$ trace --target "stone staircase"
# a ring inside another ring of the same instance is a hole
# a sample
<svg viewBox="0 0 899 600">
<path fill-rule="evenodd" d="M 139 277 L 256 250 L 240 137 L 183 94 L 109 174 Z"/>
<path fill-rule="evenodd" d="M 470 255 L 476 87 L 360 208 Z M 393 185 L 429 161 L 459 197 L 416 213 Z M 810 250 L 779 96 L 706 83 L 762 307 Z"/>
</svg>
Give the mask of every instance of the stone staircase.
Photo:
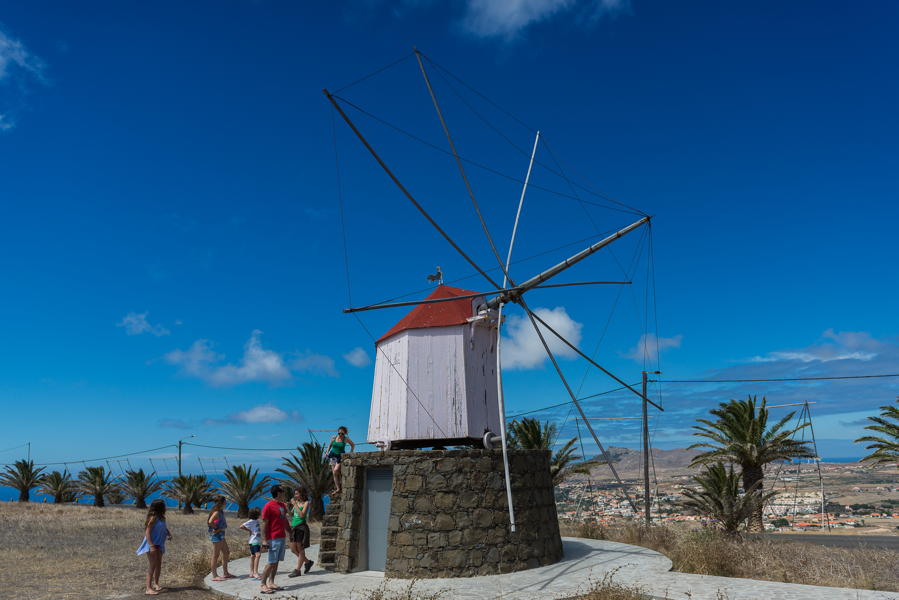
<svg viewBox="0 0 899 600">
<path fill-rule="evenodd" d="M 327 508 L 322 520 L 318 563 L 320 567 L 330 571 L 334 571 L 336 567 L 336 544 L 338 536 L 338 520 L 340 509 L 340 496 L 337 494 L 332 494 Z"/>
</svg>

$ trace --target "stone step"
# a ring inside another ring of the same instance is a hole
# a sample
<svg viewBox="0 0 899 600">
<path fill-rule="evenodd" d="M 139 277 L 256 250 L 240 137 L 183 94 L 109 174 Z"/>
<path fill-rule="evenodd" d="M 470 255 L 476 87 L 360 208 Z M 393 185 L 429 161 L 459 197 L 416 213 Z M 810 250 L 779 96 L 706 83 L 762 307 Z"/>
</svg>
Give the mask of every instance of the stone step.
<svg viewBox="0 0 899 600">
<path fill-rule="evenodd" d="M 327 514 L 323 517 L 322 522 L 322 527 L 336 527 L 338 524 L 339 516 L 336 512 L 335 514 Z"/>
<path fill-rule="evenodd" d="M 337 554 L 336 551 L 320 551 L 318 563 L 321 567 L 332 571 L 336 564 L 336 558 Z"/>
<path fill-rule="evenodd" d="M 335 551 L 336 549 L 336 540 L 332 539 L 323 539 L 320 543 L 320 551 L 326 552 Z"/>
<path fill-rule="evenodd" d="M 322 526 L 320 535 L 322 539 L 336 539 L 338 532 L 338 526 Z"/>
</svg>

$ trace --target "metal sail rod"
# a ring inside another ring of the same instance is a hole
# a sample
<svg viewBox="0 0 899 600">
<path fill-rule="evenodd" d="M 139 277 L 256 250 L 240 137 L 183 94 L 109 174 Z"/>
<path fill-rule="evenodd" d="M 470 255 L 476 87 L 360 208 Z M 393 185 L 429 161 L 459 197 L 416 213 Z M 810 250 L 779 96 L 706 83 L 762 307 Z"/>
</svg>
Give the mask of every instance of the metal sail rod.
<svg viewBox="0 0 899 600">
<path fill-rule="evenodd" d="M 497 313 L 497 345 L 496 358 L 497 396 L 498 410 L 500 421 L 500 437 L 503 459 L 505 485 L 511 532 L 516 532 L 516 526 L 509 468 L 503 382 L 502 377 L 501 344 L 502 313 L 504 304 L 499 303 Z M 540 135 L 538 130 L 536 136 L 525 180 L 520 197 L 517 209 L 505 265 L 503 283 L 504 288 L 510 281 L 509 275 L 512 253 L 515 241 L 522 208 L 535 157 Z"/>
<path fill-rule="evenodd" d="M 635 514 L 639 513 L 636 504 L 627 492 L 623 482 L 612 462 L 611 457 L 603 446 L 563 373 L 559 365 L 535 319 L 534 314 L 529 308 L 523 297 L 518 300 L 527 314 L 545 350 L 580 416 L 590 432 L 598 448 L 601 452 L 616 480 L 621 487 L 622 491 Z"/>
<path fill-rule="evenodd" d="M 438 100 L 431 84 L 430 79 L 423 63 L 420 52 L 416 48 L 412 48 L 416 57 L 428 91 L 445 135 L 449 144 L 452 155 L 454 158 L 470 199 L 493 253 L 500 267 L 503 268 L 503 264 L 491 235 L 488 229 L 461 160 L 439 104 Z M 504 273 L 508 273 L 508 267 L 504 267 Z"/>
<path fill-rule="evenodd" d="M 488 306 L 494 308 L 501 302 L 507 302 L 523 292 L 533 288 L 558 274 L 611 243 L 650 221 L 651 217 L 647 216 L 616 232 L 565 260 L 522 283 L 517 286 L 520 290 L 511 294 L 504 294 L 489 301 Z"/>
<path fill-rule="evenodd" d="M 516 290 L 520 288 L 506 288 L 445 298 L 429 299 L 392 303 L 382 303 L 359 307 L 343 309 L 343 313 L 350 313 L 359 312 L 384 308 L 389 308 L 446 302 L 483 296 L 490 294 L 506 292 L 510 290 Z M 631 285 L 632 281 L 590 281 L 588 282 L 578 282 L 559 284 L 552 284 L 536 286 L 530 289 L 541 289 L 587 285 L 601 285 L 605 284 L 614 285 Z"/>
<path fill-rule="evenodd" d="M 463 251 L 418 202 L 393 173 L 366 139 L 327 89 L 323 89 L 324 94 L 338 113 L 389 177 L 400 190 L 428 221 L 462 257 L 495 288 L 501 287 L 492 278 Z"/>
<path fill-rule="evenodd" d="M 643 400 L 645 400 L 661 411 L 665 411 L 662 407 L 648 398 L 646 395 L 641 393 L 608 370 L 600 365 L 594 360 L 578 348 L 571 343 L 558 332 L 535 313 L 533 317 L 549 330 L 557 338 L 583 358 L 599 369 L 604 373 L 631 391 Z"/>
</svg>

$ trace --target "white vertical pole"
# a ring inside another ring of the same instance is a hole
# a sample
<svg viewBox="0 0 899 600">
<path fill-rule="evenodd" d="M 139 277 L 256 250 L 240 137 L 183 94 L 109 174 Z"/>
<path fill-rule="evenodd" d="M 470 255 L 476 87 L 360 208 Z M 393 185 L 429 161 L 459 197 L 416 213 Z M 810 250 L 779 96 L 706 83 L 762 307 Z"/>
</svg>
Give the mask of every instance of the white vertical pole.
<svg viewBox="0 0 899 600">
<path fill-rule="evenodd" d="M 511 532 L 516 532 L 516 525 L 511 488 L 507 447 L 507 443 L 502 375 L 501 352 L 501 335 L 503 303 L 499 303 L 497 317 L 497 349 L 496 354 L 497 360 L 496 371 L 498 390 L 498 405 L 500 424 L 500 430 L 503 458 L 505 483 L 510 522 Z M 535 156 L 540 134 L 538 130 L 536 135 L 528 168 L 516 214 L 504 272 L 503 289 L 508 283 L 508 273 L 520 215 Z"/>
</svg>

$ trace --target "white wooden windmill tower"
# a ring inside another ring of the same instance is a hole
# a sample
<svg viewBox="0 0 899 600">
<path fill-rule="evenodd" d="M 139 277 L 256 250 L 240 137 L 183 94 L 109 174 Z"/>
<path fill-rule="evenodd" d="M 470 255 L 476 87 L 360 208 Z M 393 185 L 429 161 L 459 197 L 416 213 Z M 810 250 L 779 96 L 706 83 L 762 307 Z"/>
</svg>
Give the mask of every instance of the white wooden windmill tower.
<svg viewBox="0 0 899 600">
<path fill-rule="evenodd" d="M 499 431 L 500 425 L 497 397 L 496 359 L 497 311 L 486 307 L 486 299 L 473 292 L 440 284 L 426 300 L 452 300 L 418 305 L 376 342 L 376 361 L 367 441 L 392 449 L 444 445 L 456 445 L 480 442 L 486 433 Z"/>
</svg>

